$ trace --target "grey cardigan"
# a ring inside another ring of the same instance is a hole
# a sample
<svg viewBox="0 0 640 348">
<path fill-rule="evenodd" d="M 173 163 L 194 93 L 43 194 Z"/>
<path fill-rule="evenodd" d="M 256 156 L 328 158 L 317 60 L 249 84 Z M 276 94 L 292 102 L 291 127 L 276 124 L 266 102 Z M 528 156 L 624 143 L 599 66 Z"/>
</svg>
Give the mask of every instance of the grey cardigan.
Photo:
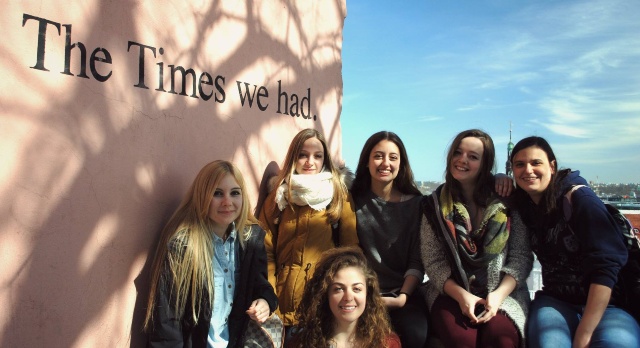
<svg viewBox="0 0 640 348">
<path fill-rule="evenodd" d="M 530 300 L 526 280 L 532 268 L 533 258 L 526 229 L 518 213 L 510 209 L 510 235 L 506 246 L 500 254 L 489 263 L 488 282 L 488 292 L 495 290 L 500 284 L 503 274 L 508 274 L 515 278 L 517 284 L 515 289 L 503 302 L 500 307 L 515 324 L 519 331 L 523 345 L 525 341 L 525 322 L 527 317 Z M 443 232 L 437 223 L 433 227 L 429 217 L 435 222 L 440 211 L 435 209 L 432 198 L 436 197 L 435 192 L 429 197 L 425 197 L 425 208 L 422 218 L 420 235 L 421 255 L 426 273 L 429 278 L 425 294 L 427 303 L 430 309 L 436 298 L 444 293 L 444 284 L 448 278 L 452 278 L 452 270 L 460 264 L 457 252 L 453 257 L 459 261 L 453 266 L 446 255 L 456 248 L 449 243 L 450 239 L 440 238 Z"/>
</svg>

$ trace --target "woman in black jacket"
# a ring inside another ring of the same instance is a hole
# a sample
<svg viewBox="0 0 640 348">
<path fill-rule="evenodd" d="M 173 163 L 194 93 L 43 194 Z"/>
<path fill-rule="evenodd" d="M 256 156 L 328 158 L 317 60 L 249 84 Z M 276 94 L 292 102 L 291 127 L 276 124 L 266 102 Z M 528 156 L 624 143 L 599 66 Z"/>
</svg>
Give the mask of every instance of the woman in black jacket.
<svg viewBox="0 0 640 348">
<path fill-rule="evenodd" d="M 250 319 L 260 323 L 264 322 L 277 307 L 277 298 L 267 279 L 266 255 L 264 245 L 264 232 L 250 213 L 249 201 L 242 175 L 234 165 L 226 161 L 214 161 L 201 169 L 182 202 L 163 230 L 153 263 L 151 287 L 145 321 L 145 329 L 149 334 L 149 347 L 240 347 L 244 339 L 244 334 Z"/>
</svg>

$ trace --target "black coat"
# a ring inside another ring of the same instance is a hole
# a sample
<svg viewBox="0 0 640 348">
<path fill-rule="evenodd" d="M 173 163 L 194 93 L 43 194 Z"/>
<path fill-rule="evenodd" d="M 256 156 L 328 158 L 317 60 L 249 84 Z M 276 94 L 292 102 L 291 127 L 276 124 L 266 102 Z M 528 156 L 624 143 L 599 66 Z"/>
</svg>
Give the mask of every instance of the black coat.
<svg viewBox="0 0 640 348">
<path fill-rule="evenodd" d="M 266 299 L 272 313 L 277 307 L 277 298 L 274 291 L 267 278 L 267 265 L 264 241 L 265 232 L 257 225 L 251 225 L 252 232 L 244 247 L 239 248 L 240 273 L 239 281 L 236 285 L 232 310 L 228 319 L 230 339 L 228 347 L 240 347 L 250 318 L 245 312 L 254 300 L 261 298 Z M 184 310 L 185 316 L 181 318 L 177 317 L 171 304 L 174 298 L 170 298 L 171 288 L 171 275 L 169 269 L 165 267 L 165 272 L 161 278 L 157 295 L 152 328 L 149 333 L 148 347 L 206 348 L 208 332 L 211 318 L 211 302 L 207 300 L 203 302 L 198 321 L 194 323 L 191 313 L 191 299 L 188 299 Z"/>
</svg>

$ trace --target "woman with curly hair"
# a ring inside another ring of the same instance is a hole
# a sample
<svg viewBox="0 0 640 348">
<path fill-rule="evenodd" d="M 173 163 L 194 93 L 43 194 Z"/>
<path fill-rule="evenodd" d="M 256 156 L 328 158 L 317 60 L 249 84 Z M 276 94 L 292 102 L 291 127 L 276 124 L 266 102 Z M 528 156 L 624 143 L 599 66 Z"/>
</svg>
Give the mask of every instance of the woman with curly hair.
<svg viewBox="0 0 640 348">
<path fill-rule="evenodd" d="M 392 332 L 387 313 L 379 291 L 377 276 L 367 264 L 367 260 L 359 248 L 343 247 L 329 250 L 323 253 L 313 276 L 306 285 L 296 316 L 299 324 L 291 342 L 291 347 L 324 347 L 333 348 L 356 347 L 379 347 L 394 348 L 401 347 L 399 338 Z"/>
</svg>

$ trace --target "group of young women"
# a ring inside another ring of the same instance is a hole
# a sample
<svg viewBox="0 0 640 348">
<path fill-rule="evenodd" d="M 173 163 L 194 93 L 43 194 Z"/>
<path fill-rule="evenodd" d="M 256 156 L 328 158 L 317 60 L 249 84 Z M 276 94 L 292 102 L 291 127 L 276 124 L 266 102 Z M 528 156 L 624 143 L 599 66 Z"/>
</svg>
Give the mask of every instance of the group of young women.
<svg viewBox="0 0 640 348">
<path fill-rule="evenodd" d="M 275 311 L 285 324 L 286 347 L 425 347 L 438 340 L 445 347 L 538 347 L 640 347 L 640 328 L 634 318 L 617 305 L 617 275 L 628 255 L 622 238 L 600 199 L 585 184 L 577 171 L 559 170 L 554 153 L 546 141 L 538 137 L 525 138 L 516 145 L 511 156 L 516 187 L 512 196 L 513 179 L 493 176 L 495 151 L 491 136 L 479 130 L 463 131 L 455 137 L 448 151 L 444 184 L 427 197 L 417 189 L 404 145 L 395 133 L 378 131 L 365 142 L 354 177 L 333 163 L 323 134 L 307 128 L 294 136 L 279 174 L 271 182 L 271 190 L 259 213 L 259 222 L 252 216 L 242 174 L 227 161 L 213 161 L 200 171 L 185 198 L 165 227 L 155 255 L 145 325 L 151 347 L 242 347 L 249 319 L 261 324 Z M 535 253 L 542 266 L 544 287 L 531 303 L 526 283 Z M 573 211 L 571 221 L 564 221 L 563 201 L 571 190 Z"/>
</svg>

